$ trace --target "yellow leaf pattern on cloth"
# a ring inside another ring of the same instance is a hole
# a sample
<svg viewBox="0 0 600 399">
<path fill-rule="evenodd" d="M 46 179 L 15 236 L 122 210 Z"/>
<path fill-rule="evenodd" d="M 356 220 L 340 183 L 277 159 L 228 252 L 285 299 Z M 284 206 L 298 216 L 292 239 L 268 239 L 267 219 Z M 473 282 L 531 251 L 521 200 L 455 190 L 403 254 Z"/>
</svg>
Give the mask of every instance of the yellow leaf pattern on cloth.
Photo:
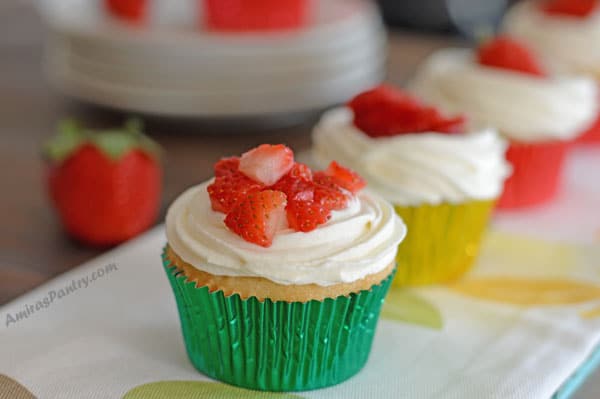
<svg viewBox="0 0 600 399">
<path fill-rule="evenodd" d="M 595 319 L 600 317 L 600 307 L 596 307 L 591 309 L 580 313 L 581 317 L 584 319 Z"/>
<path fill-rule="evenodd" d="M 438 309 L 421 297 L 407 289 L 393 288 L 388 294 L 383 307 L 381 316 L 385 319 L 419 325 L 436 329 L 441 329 L 443 325 L 443 321 L 440 313 Z"/>
<path fill-rule="evenodd" d="M 504 303 L 529 306 L 534 305 L 560 305 L 577 304 L 600 299 L 600 286 L 567 279 L 527 279 L 507 277 L 489 277 L 485 278 L 472 278 L 456 283 L 448 288 L 461 294 L 480 299 Z"/>
<path fill-rule="evenodd" d="M 257 399 L 301 399 L 302 397 L 294 394 L 284 393 L 265 392 L 248 390 L 216 382 L 190 381 L 160 381 L 137 386 L 125 394 L 122 399 L 163 399 L 167 398 L 188 399 L 219 399 L 234 398 Z"/>
<path fill-rule="evenodd" d="M 564 278 L 571 274 L 579 261 L 579 246 L 547 241 L 539 239 L 495 231 L 490 231 L 485 237 L 476 267 L 475 274 L 479 276 L 502 272 L 502 275 L 519 276 L 527 278 Z"/>
<path fill-rule="evenodd" d="M 13 379 L 4 375 L 0 374 L 0 398 L 5 399 L 35 399 L 35 396 L 27 389 L 22 385 Z"/>
</svg>

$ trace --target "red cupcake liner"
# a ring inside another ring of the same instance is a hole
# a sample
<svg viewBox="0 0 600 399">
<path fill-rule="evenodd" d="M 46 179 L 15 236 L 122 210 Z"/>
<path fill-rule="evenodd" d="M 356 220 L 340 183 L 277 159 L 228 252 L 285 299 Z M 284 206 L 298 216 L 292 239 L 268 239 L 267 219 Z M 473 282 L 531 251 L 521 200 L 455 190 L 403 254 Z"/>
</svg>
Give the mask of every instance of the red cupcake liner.
<svg viewBox="0 0 600 399">
<path fill-rule="evenodd" d="M 598 116 L 592 125 L 583 133 L 576 139 L 575 144 L 579 145 L 582 144 L 595 144 L 600 145 L 600 112 Z"/>
<path fill-rule="evenodd" d="M 117 18 L 131 22 L 139 23 L 144 21 L 146 17 L 148 4 L 148 0 L 105 0 L 105 6 L 109 13 Z"/>
<path fill-rule="evenodd" d="M 506 154 L 506 158 L 513 165 L 513 173 L 505 182 L 504 191 L 498 202 L 498 209 L 511 209 L 527 207 L 542 204 L 552 199 L 558 190 L 565 158 L 567 151 L 571 146 L 571 142 L 555 141 L 553 142 L 529 144 L 523 143 L 511 143 Z"/>
<path fill-rule="evenodd" d="M 311 0 L 203 0 L 204 8 L 204 24 L 209 29 L 225 31 L 265 31 L 293 29 L 302 27 L 307 22 Z"/>
</svg>

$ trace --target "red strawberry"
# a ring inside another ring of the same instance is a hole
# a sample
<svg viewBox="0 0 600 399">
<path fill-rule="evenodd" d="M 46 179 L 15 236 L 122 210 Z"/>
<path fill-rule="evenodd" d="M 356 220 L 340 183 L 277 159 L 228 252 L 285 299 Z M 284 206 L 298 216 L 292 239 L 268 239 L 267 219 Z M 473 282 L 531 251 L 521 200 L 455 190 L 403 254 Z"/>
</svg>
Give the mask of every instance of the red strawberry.
<svg viewBox="0 0 600 399">
<path fill-rule="evenodd" d="M 120 243 L 136 235 L 151 226 L 156 219 L 160 204 L 161 182 L 161 170 L 157 157 L 157 145 L 139 132 L 137 125 L 130 124 L 127 131 L 92 132 L 83 130 L 73 123 L 63 123 L 58 135 L 47 144 L 46 154 L 50 162 L 48 181 L 49 194 L 67 232 L 80 241 L 97 246 L 106 246 Z"/>
<path fill-rule="evenodd" d="M 356 193 L 366 186 L 366 181 L 359 175 L 355 172 L 338 164 L 336 161 L 332 161 L 328 167 L 325 171 L 325 174 L 333 178 L 336 183 L 341 187 L 349 191 L 354 194 Z"/>
<path fill-rule="evenodd" d="M 462 131 L 466 121 L 464 117 L 446 118 L 435 108 L 422 104 L 418 99 L 390 86 L 380 85 L 353 98 L 348 104 L 354 114 L 354 125 L 371 137 L 377 137 L 392 136 L 400 134 L 426 132 L 451 133 Z"/>
<path fill-rule="evenodd" d="M 288 174 L 279 180 L 277 183 L 270 187 L 270 189 L 280 191 L 286 194 L 288 200 L 294 199 L 303 200 L 312 200 L 314 197 L 314 193 L 315 185 L 313 182 L 300 179 L 292 177 Z"/>
<path fill-rule="evenodd" d="M 244 174 L 254 180 L 269 186 L 273 185 L 282 177 L 290 171 L 294 165 L 294 156 L 292 150 L 282 144 L 276 145 L 263 144 L 243 154 L 240 159 L 239 170 Z"/>
<path fill-rule="evenodd" d="M 259 191 L 265 187 L 262 184 L 258 183 L 239 172 L 235 172 L 230 174 L 216 177 L 214 182 L 206 188 L 211 201 L 212 209 L 218 212 L 227 213 L 237 206 L 249 193 Z"/>
<path fill-rule="evenodd" d="M 308 232 L 316 229 L 320 225 L 325 223 L 331 218 L 331 209 L 316 201 L 309 200 L 307 201 L 290 201 L 286 208 L 287 219 L 289 227 L 297 231 Z"/>
<path fill-rule="evenodd" d="M 133 22 L 139 22 L 143 21 L 147 12 L 147 0 L 105 0 L 106 7 L 111 14 L 121 19 Z"/>
<path fill-rule="evenodd" d="M 312 172 L 310 168 L 306 165 L 302 163 L 295 163 L 292 168 L 288 173 L 287 176 L 289 176 L 294 179 L 298 179 L 306 181 L 312 181 Z"/>
<path fill-rule="evenodd" d="M 277 230 L 285 221 L 286 215 L 285 211 L 286 201 L 286 197 L 284 193 L 272 190 L 265 190 L 248 194 L 245 199 L 226 216 L 225 223 L 229 229 L 247 241 L 265 247 L 269 247 Z"/>
<path fill-rule="evenodd" d="M 528 48 L 518 41 L 505 35 L 501 35 L 485 43 L 479 47 L 477 54 L 479 64 L 492 67 L 511 70 L 535 76 L 544 77 L 546 73 L 541 65 L 532 52 Z"/>
<path fill-rule="evenodd" d="M 227 158 L 223 158 L 217 162 L 214 166 L 215 177 L 218 177 L 238 173 L 239 168 L 240 158 L 238 157 L 231 157 Z"/>
<path fill-rule="evenodd" d="M 341 188 L 334 178 L 328 175 L 324 171 L 314 172 L 314 180 L 315 184 L 314 195 L 314 200 L 327 208 L 331 210 L 340 210 L 346 208 L 348 201 L 348 194 L 343 192 Z"/>
<path fill-rule="evenodd" d="M 598 0 L 549 0 L 539 4 L 540 5 L 541 10 L 547 14 L 551 15 L 568 16 L 583 18 L 587 17 L 595 11 L 599 3 Z"/>
</svg>

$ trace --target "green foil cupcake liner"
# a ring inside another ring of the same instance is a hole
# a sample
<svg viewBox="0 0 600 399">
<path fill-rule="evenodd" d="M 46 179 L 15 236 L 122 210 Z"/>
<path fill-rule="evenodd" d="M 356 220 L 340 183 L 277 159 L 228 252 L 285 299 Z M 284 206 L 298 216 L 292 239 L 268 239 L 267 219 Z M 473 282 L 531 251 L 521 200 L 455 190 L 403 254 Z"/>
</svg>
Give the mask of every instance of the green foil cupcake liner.
<svg viewBox="0 0 600 399">
<path fill-rule="evenodd" d="M 291 302 L 265 300 L 261 302 L 256 298 L 241 299 L 239 295 L 224 296 L 222 291 L 209 292 L 208 287 L 198 287 L 184 276 L 163 252 L 163 265 L 173 289 L 179 311 L 183 336 L 189 358 L 194 366 L 203 374 L 226 383 L 250 389 L 273 391 L 298 391 L 315 389 L 335 385 L 355 375 L 365 364 L 369 355 L 381 308 L 395 272 L 380 283 L 367 290 L 321 301 Z"/>
</svg>

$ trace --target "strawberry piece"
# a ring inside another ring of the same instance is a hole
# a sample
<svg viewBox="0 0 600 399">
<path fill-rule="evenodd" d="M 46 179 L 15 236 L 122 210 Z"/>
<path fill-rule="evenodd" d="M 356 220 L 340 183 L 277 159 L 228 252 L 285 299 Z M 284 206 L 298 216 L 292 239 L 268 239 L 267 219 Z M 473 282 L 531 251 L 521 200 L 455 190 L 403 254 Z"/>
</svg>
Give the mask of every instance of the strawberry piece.
<svg viewBox="0 0 600 399">
<path fill-rule="evenodd" d="M 434 108 L 423 104 L 414 97 L 390 86 L 381 85 L 358 95 L 349 102 L 348 106 L 354 111 L 354 125 L 370 137 L 381 137 L 392 136 L 400 134 L 426 132 L 452 133 L 464 131 L 466 119 L 462 116 L 447 118 Z"/>
<path fill-rule="evenodd" d="M 111 14 L 121 19 L 133 22 L 140 22 L 144 20 L 147 12 L 147 0 L 105 0 L 106 7 Z"/>
<path fill-rule="evenodd" d="M 228 228 L 246 241 L 265 247 L 269 247 L 278 228 L 280 228 L 285 221 L 286 215 L 285 209 L 286 205 L 286 197 L 284 193 L 272 190 L 265 190 L 248 194 L 246 198 L 227 215 L 225 219 L 225 223 Z"/>
<path fill-rule="evenodd" d="M 294 165 L 294 156 L 291 149 L 281 144 L 275 145 L 264 144 L 243 154 L 240 159 L 239 170 L 248 177 L 267 186 L 271 186 L 290 171 Z"/>
<path fill-rule="evenodd" d="M 535 76 L 542 77 L 546 76 L 546 72 L 533 53 L 524 45 L 518 41 L 505 35 L 501 35 L 485 43 L 478 48 L 477 56 L 479 64 L 487 66 L 515 71 Z"/>
<path fill-rule="evenodd" d="M 540 3 L 540 9 L 545 13 L 550 15 L 567 16 L 581 18 L 587 17 L 595 11 L 599 3 L 598 0 L 551 0 Z"/>
<path fill-rule="evenodd" d="M 347 205 L 349 196 L 347 192 L 342 191 L 341 187 L 334 178 L 322 171 L 315 172 L 313 178 L 315 183 L 314 196 L 314 200 L 327 208 L 331 210 L 339 210 L 344 209 Z"/>
<path fill-rule="evenodd" d="M 217 162 L 214 166 L 215 177 L 219 177 L 232 174 L 237 173 L 239 169 L 240 157 L 230 157 L 228 158 L 223 158 Z"/>
<path fill-rule="evenodd" d="M 359 175 L 355 172 L 338 164 L 336 161 L 332 161 L 324 172 L 327 175 L 333 178 L 334 181 L 341 187 L 349 191 L 354 194 L 356 193 L 366 186 L 366 181 Z"/>
<path fill-rule="evenodd" d="M 331 217 L 331 210 L 326 206 L 317 201 L 308 200 L 306 201 L 290 201 L 286 208 L 287 219 L 289 227 L 297 231 L 308 232 L 316 229 L 320 225 L 326 223 Z"/>
<path fill-rule="evenodd" d="M 245 199 L 248 194 L 259 191 L 265 187 L 262 184 L 258 183 L 237 171 L 221 175 L 215 178 L 214 182 L 207 187 L 213 210 L 218 212 L 227 213 L 234 209 L 237 205 Z"/>
<path fill-rule="evenodd" d="M 306 181 L 312 181 L 312 177 L 313 178 L 311 169 L 306 165 L 302 163 L 295 163 L 292 168 L 287 175 L 293 179 L 298 179 Z"/>
</svg>

